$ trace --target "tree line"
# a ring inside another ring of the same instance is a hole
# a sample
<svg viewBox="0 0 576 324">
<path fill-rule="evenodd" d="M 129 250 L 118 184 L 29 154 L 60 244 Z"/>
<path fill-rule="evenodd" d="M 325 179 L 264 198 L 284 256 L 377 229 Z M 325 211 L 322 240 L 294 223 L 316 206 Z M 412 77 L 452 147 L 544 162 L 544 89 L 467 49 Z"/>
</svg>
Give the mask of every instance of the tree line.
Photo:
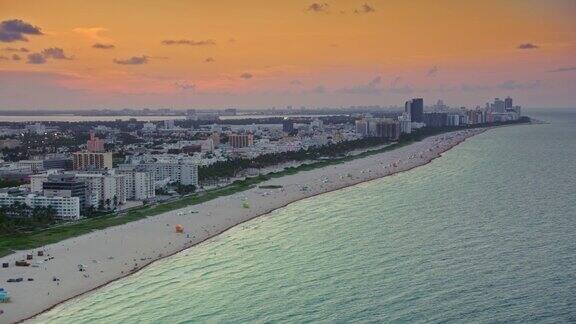
<svg viewBox="0 0 576 324">
<path fill-rule="evenodd" d="M 324 157 L 334 157 L 343 155 L 353 150 L 366 148 L 387 143 L 388 141 L 383 138 L 373 137 L 369 137 L 360 139 L 335 143 L 323 146 L 309 148 L 308 150 L 302 149 L 294 151 L 264 154 L 252 159 L 246 158 L 236 158 L 225 161 L 218 161 L 208 166 L 201 166 L 198 173 L 200 181 L 211 180 L 218 178 L 230 178 L 235 176 L 239 172 L 251 168 L 262 168 L 292 161 L 301 161 L 317 159 Z"/>
<path fill-rule="evenodd" d="M 57 212 L 55 208 L 51 206 L 44 207 L 38 206 L 33 208 L 23 203 L 17 202 L 13 204 L 5 206 L 0 206 L 0 235 L 9 234 L 15 234 L 34 230 L 49 227 L 57 222 Z"/>
</svg>

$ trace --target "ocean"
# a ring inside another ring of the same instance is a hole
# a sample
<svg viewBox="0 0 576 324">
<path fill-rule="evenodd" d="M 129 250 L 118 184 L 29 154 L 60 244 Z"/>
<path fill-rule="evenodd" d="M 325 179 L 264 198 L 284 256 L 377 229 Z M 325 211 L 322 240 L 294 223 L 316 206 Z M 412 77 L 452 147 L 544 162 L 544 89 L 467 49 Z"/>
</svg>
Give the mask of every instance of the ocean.
<svg viewBox="0 0 576 324">
<path fill-rule="evenodd" d="M 576 315 L 576 110 L 534 110 L 527 113 L 550 124 L 504 127 L 490 130 L 468 140 L 427 165 L 399 174 L 297 202 L 237 227 L 214 239 L 156 263 L 132 276 L 117 281 L 99 290 L 59 306 L 35 319 L 43 323 L 117 323 L 258 322 L 402 322 L 428 323 L 451 322 L 575 322 Z"/>
</svg>

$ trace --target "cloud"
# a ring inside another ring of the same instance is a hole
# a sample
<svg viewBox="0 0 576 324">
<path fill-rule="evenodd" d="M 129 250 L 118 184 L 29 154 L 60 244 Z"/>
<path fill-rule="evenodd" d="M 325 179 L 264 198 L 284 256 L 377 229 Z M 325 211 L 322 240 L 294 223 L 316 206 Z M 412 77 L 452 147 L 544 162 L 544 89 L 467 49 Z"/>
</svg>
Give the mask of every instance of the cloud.
<svg viewBox="0 0 576 324">
<path fill-rule="evenodd" d="M 215 62 L 215 59 L 213 57 L 209 57 L 205 59 L 204 62 L 207 63 Z"/>
<path fill-rule="evenodd" d="M 437 66 L 434 66 L 428 70 L 427 75 L 429 77 L 433 77 L 437 74 L 438 70 L 439 70 Z"/>
<path fill-rule="evenodd" d="M 9 58 L 5 56 L 0 55 L 0 60 L 9 60 Z"/>
<path fill-rule="evenodd" d="M 376 95 L 380 94 L 384 92 L 384 88 L 380 86 L 382 83 L 382 79 L 379 75 L 371 80 L 366 84 L 357 85 L 350 88 L 343 88 L 336 91 L 340 93 L 351 94 L 365 94 Z"/>
<path fill-rule="evenodd" d="M 108 29 L 101 27 L 89 27 L 87 28 L 81 27 L 77 28 L 74 28 L 72 31 L 84 37 L 96 42 L 108 42 L 112 41 L 108 38 L 101 35 L 101 33 L 102 33 L 108 30 Z"/>
<path fill-rule="evenodd" d="M 574 67 L 563 67 L 547 71 L 548 72 L 554 73 L 561 72 L 565 72 L 576 71 L 576 66 L 572 66 Z"/>
<path fill-rule="evenodd" d="M 186 81 L 182 81 L 184 82 L 175 82 L 174 85 L 177 88 L 184 91 L 189 90 L 193 91 L 196 89 L 196 85 L 194 84 L 192 84 Z"/>
<path fill-rule="evenodd" d="M 372 6 L 366 3 L 365 3 L 358 9 L 354 10 L 354 13 L 357 14 L 365 14 L 372 13 L 376 12 L 376 9 Z"/>
<path fill-rule="evenodd" d="M 461 91 L 466 92 L 484 91 L 492 89 L 491 88 L 491 87 L 484 85 L 475 85 L 465 84 L 461 84 L 460 89 Z"/>
<path fill-rule="evenodd" d="M 392 88 L 388 89 L 388 92 L 398 94 L 410 94 L 414 92 L 415 91 L 413 87 L 407 84 L 403 86 L 399 86 Z"/>
<path fill-rule="evenodd" d="M 96 43 L 92 45 L 93 48 L 98 49 L 114 49 L 115 47 L 115 45 L 111 44 L 100 43 Z"/>
<path fill-rule="evenodd" d="M 33 53 L 28 55 L 27 56 L 27 63 L 30 64 L 43 64 L 47 62 L 47 61 L 44 55 L 40 53 Z"/>
<path fill-rule="evenodd" d="M 292 80 L 290 83 L 290 85 L 294 85 L 296 86 L 298 85 L 302 85 L 302 82 L 299 80 Z"/>
<path fill-rule="evenodd" d="M 15 54 L 12 55 L 12 60 L 18 61 L 22 59 L 21 58 L 19 55 Z"/>
<path fill-rule="evenodd" d="M 47 48 L 43 50 L 39 53 L 34 53 L 27 55 L 27 64 L 42 64 L 47 63 L 48 59 L 67 60 L 71 60 L 72 58 L 65 55 L 64 50 L 60 48 L 52 47 L 54 48 Z M 14 53 L 13 60 L 20 60 L 20 57 Z"/>
<path fill-rule="evenodd" d="M 7 20 L 0 22 L 0 42 L 26 41 L 29 41 L 24 35 L 43 35 L 40 28 L 36 26 L 34 26 L 19 19 L 14 19 L 10 20 Z"/>
<path fill-rule="evenodd" d="M 60 59 L 71 60 L 72 58 L 66 56 L 63 49 L 54 47 L 52 48 L 48 48 L 43 50 L 41 53 L 46 59 L 50 58 L 55 59 Z"/>
<path fill-rule="evenodd" d="M 395 77 L 395 78 L 390 81 L 390 85 L 388 89 L 386 89 L 387 92 L 397 94 L 401 94 L 405 95 L 406 94 L 410 94 L 414 92 L 414 88 L 411 85 L 407 84 L 402 85 L 401 83 L 402 81 L 402 77 L 398 76 Z"/>
<path fill-rule="evenodd" d="M 22 47 L 20 48 L 6 47 L 2 49 L 3 51 L 12 52 L 19 52 L 26 53 L 30 51 L 26 48 Z"/>
<path fill-rule="evenodd" d="M 144 55 L 140 56 L 134 56 L 130 58 L 126 59 L 114 59 L 113 62 L 117 64 L 124 65 L 138 65 L 147 64 L 149 60 L 147 56 Z"/>
<path fill-rule="evenodd" d="M 327 13 L 329 9 L 329 5 L 326 3 L 312 3 L 307 7 L 306 11 L 311 12 L 318 13 L 322 12 Z"/>
<path fill-rule="evenodd" d="M 212 40 L 203 40 L 197 41 L 191 40 L 181 39 L 179 40 L 163 40 L 162 43 L 164 45 L 178 45 L 199 46 L 212 46 L 217 44 Z"/>
<path fill-rule="evenodd" d="M 240 76 L 240 78 L 247 80 L 253 78 L 253 74 L 245 72 L 246 73 L 242 73 Z"/>
<path fill-rule="evenodd" d="M 318 94 L 322 94 L 326 92 L 326 88 L 324 86 L 320 85 L 316 87 L 311 91 Z"/>
<path fill-rule="evenodd" d="M 327 92 L 327 90 L 323 85 L 319 85 L 315 87 L 314 88 L 309 90 L 303 91 L 303 94 L 323 94 Z"/>
<path fill-rule="evenodd" d="M 373 87 L 377 86 L 377 85 L 381 84 L 382 80 L 383 79 L 379 76 L 377 76 L 368 83 L 368 86 Z"/>
<path fill-rule="evenodd" d="M 497 88 L 508 90 L 518 90 L 535 89 L 541 87 L 542 83 L 540 80 L 535 80 L 537 81 L 523 83 L 517 82 L 513 80 L 508 80 L 497 85 Z"/>
<path fill-rule="evenodd" d="M 540 47 L 532 43 L 524 43 L 517 46 L 518 49 L 526 50 L 527 49 L 536 49 Z"/>
</svg>

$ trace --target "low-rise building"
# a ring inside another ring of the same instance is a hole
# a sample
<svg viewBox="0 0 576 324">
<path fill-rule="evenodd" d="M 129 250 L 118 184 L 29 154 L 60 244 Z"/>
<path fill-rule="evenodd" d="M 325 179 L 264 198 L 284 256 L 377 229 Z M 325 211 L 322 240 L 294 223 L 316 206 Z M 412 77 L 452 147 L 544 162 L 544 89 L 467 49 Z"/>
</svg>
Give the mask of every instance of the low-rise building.
<svg viewBox="0 0 576 324">
<path fill-rule="evenodd" d="M 80 213 L 80 199 L 77 197 L 65 197 L 55 196 L 51 197 L 35 194 L 21 195 L 17 195 L 6 193 L 0 193 L 0 206 L 9 206 L 18 203 L 24 204 L 31 208 L 38 207 L 46 207 L 51 206 L 56 210 L 57 218 L 61 220 L 68 221 L 77 220 L 81 218 Z"/>
<path fill-rule="evenodd" d="M 16 163 L 17 167 L 21 168 L 22 169 L 28 170 L 32 173 L 40 172 L 44 170 L 43 161 L 41 160 L 21 160 L 17 162 Z"/>
<path fill-rule="evenodd" d="M 17 139 L 2 139 L 4 140 L 0 140 L 0 149 L 4 149 L 5 148 L 9 149 L 13 149 L 21 146 L 21 141 Z"/>
</svg>

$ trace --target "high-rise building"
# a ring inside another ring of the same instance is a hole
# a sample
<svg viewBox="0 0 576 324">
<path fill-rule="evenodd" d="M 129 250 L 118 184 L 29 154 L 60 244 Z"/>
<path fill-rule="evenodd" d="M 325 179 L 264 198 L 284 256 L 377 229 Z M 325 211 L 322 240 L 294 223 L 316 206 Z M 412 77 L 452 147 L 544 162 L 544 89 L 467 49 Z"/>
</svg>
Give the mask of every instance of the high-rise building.
<svg viewBox="0 0 576 324">
<path fill-rule="evenodd" d="M 406 113 L 405 113 L 397 118 L 400 124 L 400 127 L 401 133 L 405 133 L 410 134 L 412 130 L 410 114 Z"/>
<path fill-rule="evenodd" d="M 292 120 L 288 119 L 284 119 L 282 123 L 283 127 L 283 131 L 287 133 L 292 133 L 294 130 L 294 124 Z"/>
<path fill-rule="evenodd" d="M 498 113 L 502 113 L 505 112 L 505 102 L 502 100 L 496 97 L 492 106 L 493 109 L 492 110 Z"/>
<path fill-rule="evenodd" d="M 214 147 L 218 147 L 220 144 L 220 134 L 217 132 L 213 132 L 210 136 L 211 140 L 212 139 L 214 146 Z"/>
<path fill-rule="evenodd" d="M 111 208 L 115 206 L 125 204 L 127 199 L 127 176 L 122 174 L 118 174 L 106 172 L 100 173 L 76 173 L 76 177 L 84 181 L 87 187 L 89 199 L 87 205 L 98 207 L 103 207 Z"/>
<path fill-rule="evenodd" d="M 77 152 L 73 154 L 73 170 L 108 170 L 112 169 L 113 165 L 112 154 L 111 152 Z"/>
<path fill-rule="evenodd" d="M 360 134 L 363 137 L 365 137 L 369 135 L 369 130 L 368 121 L 365 119 L 355 120 L 356 133 Z"/>
<path fill-rule="evenodd" d="M 376 122 L 376 136 L 384 138 L 390 140 L 398 140 L 401 133 L 400 122 L 388 119 L 384 119 Z"/>
<path fill-rule="evenodd" d="M 443 127 L 447 125 L 447 120 L 448 114 L 446 113 L 432 112 L 428 112 L 424 115 L 423 122 L 429 127 Z"/>
<path fill-rule="evenodd" d="M 93 131 L 90 131 L 90 137 L 88 141 L 87 142 L 87 148 L 88 152 L 104 152 L 104 142 L 101 138 L 96 137 Z"/>
<path fill-rule="evenodd" d="M 253 145 L 253 135 L 251 134 L 233 134 L 229 135 L 229 143 L 231 147 L 236 148 L 241 148 L 251 146 Z"/>
<path fill-rule="evenodd" d="M 405 112 L 410 114 L 411 118 L 411 121 L 420 123 L 423 122 L 423 115 L 424 107 L 423 98 L 415 98 L 411 100 L 410 100 L 405 103 Z"/>
<path fill-rule="evenodd" d="M 43 160 L 43 164 L 44 170 L 56 169 L 71 170 L 72 168 L 73 163 L 71 158 L 67 157 L 53 157 Z"/>
<path fill-rule="evenodd" d="M 154 173 L 154 179 L 157 183 L 166 180 L 172 183 L 179 183 L 183 185 L 191 185 L 198 186 L 198 165 L 192 161 L 182 160 L 176 161 L 168 161 L 148 162 L 142 163 L 137 165 L 138 169 L 148 171 Z"/>
<path fill-rule="evenodd" d="M 73 174 L 49 174 L 42 183 L 42 189 L 44 196 L 51 197 L 78 197 L 81 207 L 87 207 L 87 187 L 84 181 L 78 178 Z"/>
<path fill-rule="evenodd" d="M 509 109 L 513 108 L 513 99 L 510 97 L 506 97 L 504 101 L 505 105 L 505 109 Z"/>
<path fill-rule="evenodd" d="M 142 201 L 151 199 L 155 197 L 155 181 L 153 172 L 140 170 L 134 165 L 123 165 L 118 168 L 117 173 L 120 174 L 126 175 L 126 196 L 127 200 L 138 200 Z"/>
<path fill-rule="evenodd" d="M 472 125 L 477 124 L 481 124 L 486 122 L 486 116 L 485 111 L 479 108 L 478 108 L 474 110 L 468 110 L 467 113 L 468 118 L 467 119 L 467 123 Z"/>
<path fill-rule="evenodd" d="M 164 120 L 164 129 L 169 130 L 175 129 L 175 124 L 174 120 Z"/>
<path fill-rule="evenodd" d="M 449 114 L 447 115 L 446 124 L 448 126 L 459 126 L 461 117 L 459 114 Z"/>
</svg>

